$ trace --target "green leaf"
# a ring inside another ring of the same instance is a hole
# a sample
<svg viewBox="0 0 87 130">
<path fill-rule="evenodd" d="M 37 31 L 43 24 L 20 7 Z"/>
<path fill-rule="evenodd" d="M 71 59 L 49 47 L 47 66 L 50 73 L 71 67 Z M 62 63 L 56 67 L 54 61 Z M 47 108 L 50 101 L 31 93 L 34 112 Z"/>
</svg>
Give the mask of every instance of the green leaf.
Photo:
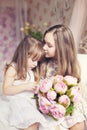
<svg viewBox="0 0 87 130">
<path fill-rule="evenodd" d="M 74 112 L 74 103 L 71 103 L 67 109 L 66 110 L 66 115 L 71 115 L 71 117 Z"/>
<path fill-rule="evenodd" d="M 66 93 L 69 98 L 71 95 L 71 90 L 69 88 Z"/>
<path fill-rule="evenodd" d="M 42 32 L 38 31 L 37 32 L 29 31 L 29 34 L 35 38 L 39 39 L 37 40 L 42 40 L 43 36 Z"/>
</svg>

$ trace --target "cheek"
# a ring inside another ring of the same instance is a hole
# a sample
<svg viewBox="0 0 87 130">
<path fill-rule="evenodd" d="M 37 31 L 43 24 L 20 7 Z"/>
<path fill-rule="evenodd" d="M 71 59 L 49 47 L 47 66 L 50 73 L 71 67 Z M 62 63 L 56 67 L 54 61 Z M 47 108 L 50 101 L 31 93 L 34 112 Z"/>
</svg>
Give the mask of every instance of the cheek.
<svg viewBox="0 0 87 130">
<path fill-rule="evenodd" d="M 56 52 L 54 48 L 51 52 L 52 56 L 54 57 L 55 56 L 55 52 Z"/>
<path fill-rule="evenodd" d="M 51 57 L 55 57 L 55 50 L 53 48 L 49 48 L 47 51 L 46 56 Z"/>
<path fill-rule="evenodd" d="M 56 50 L 53 46 L 53 48 L 50 48 L 49 51 L 52 55 L 55 55 Z"/>
</svg>

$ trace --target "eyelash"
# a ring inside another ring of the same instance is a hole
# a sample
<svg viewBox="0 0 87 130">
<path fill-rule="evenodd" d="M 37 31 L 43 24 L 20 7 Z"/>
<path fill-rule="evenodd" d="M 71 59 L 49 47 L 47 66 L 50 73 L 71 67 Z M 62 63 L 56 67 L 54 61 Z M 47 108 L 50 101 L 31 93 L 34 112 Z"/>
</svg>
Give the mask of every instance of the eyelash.
<svg viewBox="0 0 87 130">
<path fill-rule="evenodd" d="M 48 47 L 52 47 L 52 45 L 50 45 L 45 42 L 44 45 L 47 44 Z"/>
<path fill-rule="evenodd" d="M 50 45 L 48 45 L 48 47 L 53 47 Z"/>
</svg>

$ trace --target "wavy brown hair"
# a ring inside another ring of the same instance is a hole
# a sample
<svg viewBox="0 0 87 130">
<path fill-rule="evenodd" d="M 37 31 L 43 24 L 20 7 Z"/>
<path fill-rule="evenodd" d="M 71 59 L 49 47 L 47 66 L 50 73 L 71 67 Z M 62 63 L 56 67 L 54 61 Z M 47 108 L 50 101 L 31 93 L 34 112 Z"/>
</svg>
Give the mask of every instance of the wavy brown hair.
<svg viewBox="0 0 87 130">
<path fill-rule="evenodd" d="M 28 69 L 27 71 L 27 59 L 28 57 L 32 57 L 33 60 L 40 60 L 44 55 L 43 46 L 41 42 L 41 41 L 38 40 L 28 35 L 29 36 L 25 36 L 25 37 L 20 43 L 17 48 L 15 52 L 12 60 L 11 63 L 14 63 L 16 66 L 17 74 L 20 80 L 21 79 L 26 79 Z M 35 79 L 36 81 L 39 80 L 40 76 L 40 72 L 39 69 L 40 71 L 39 66 L 39 62 L 37 66 L 38 67 L 36 67 L 32 70 L 36 73 L 34 73 L 35 75 Z"/>
<path fill-rule="evenodd" d="M 76 49 L 73 36 L 71 31 L 67 26 L 63 25 L 56 25 L 51 27 L 44 33 L 44 37 L 45 39 L 46 34 L 50 32 L 51 33 L 52 33 L 54 38 L 56 49 L 56 56 L 53 58 L 56 58 L 58 65 L 58 74 L 60 74 L 64 76 L 66 75 L 70 75 L 74 76 L 78 78 L 78 81 L 80 81 L 80 69 L 79 62 L 78 62 Z M 42 41 L 45 42 L 44 40 Z M 48 63 L 48 58 L 47 61 Z"/>
</svg>

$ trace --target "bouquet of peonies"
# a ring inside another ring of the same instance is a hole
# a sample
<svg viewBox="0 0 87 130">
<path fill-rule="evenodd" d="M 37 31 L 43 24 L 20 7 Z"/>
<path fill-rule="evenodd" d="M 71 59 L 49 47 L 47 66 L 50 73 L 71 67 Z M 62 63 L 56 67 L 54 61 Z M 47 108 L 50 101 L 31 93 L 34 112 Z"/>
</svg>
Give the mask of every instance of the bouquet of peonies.
<svg viewBox="0 0 87 130">
<path fill-rule="evenodd" d="M 39 84 L 38 90 L 34 97 L 36 99 L 37 105 L 38 108 L 41 113 L 51 116 L 55 119 L 57 120 L 67 115 L 71 115 L 73 114 L 75 105 L 77 105 L 81 98 L 81 94 L 79 84 L 77 82 L 77 78 L 73 77 L 69 75 L 63 77 L 62 75 L 57 75 L 49 78 L 43 79 L 42 79 Z"/>
</svg>

